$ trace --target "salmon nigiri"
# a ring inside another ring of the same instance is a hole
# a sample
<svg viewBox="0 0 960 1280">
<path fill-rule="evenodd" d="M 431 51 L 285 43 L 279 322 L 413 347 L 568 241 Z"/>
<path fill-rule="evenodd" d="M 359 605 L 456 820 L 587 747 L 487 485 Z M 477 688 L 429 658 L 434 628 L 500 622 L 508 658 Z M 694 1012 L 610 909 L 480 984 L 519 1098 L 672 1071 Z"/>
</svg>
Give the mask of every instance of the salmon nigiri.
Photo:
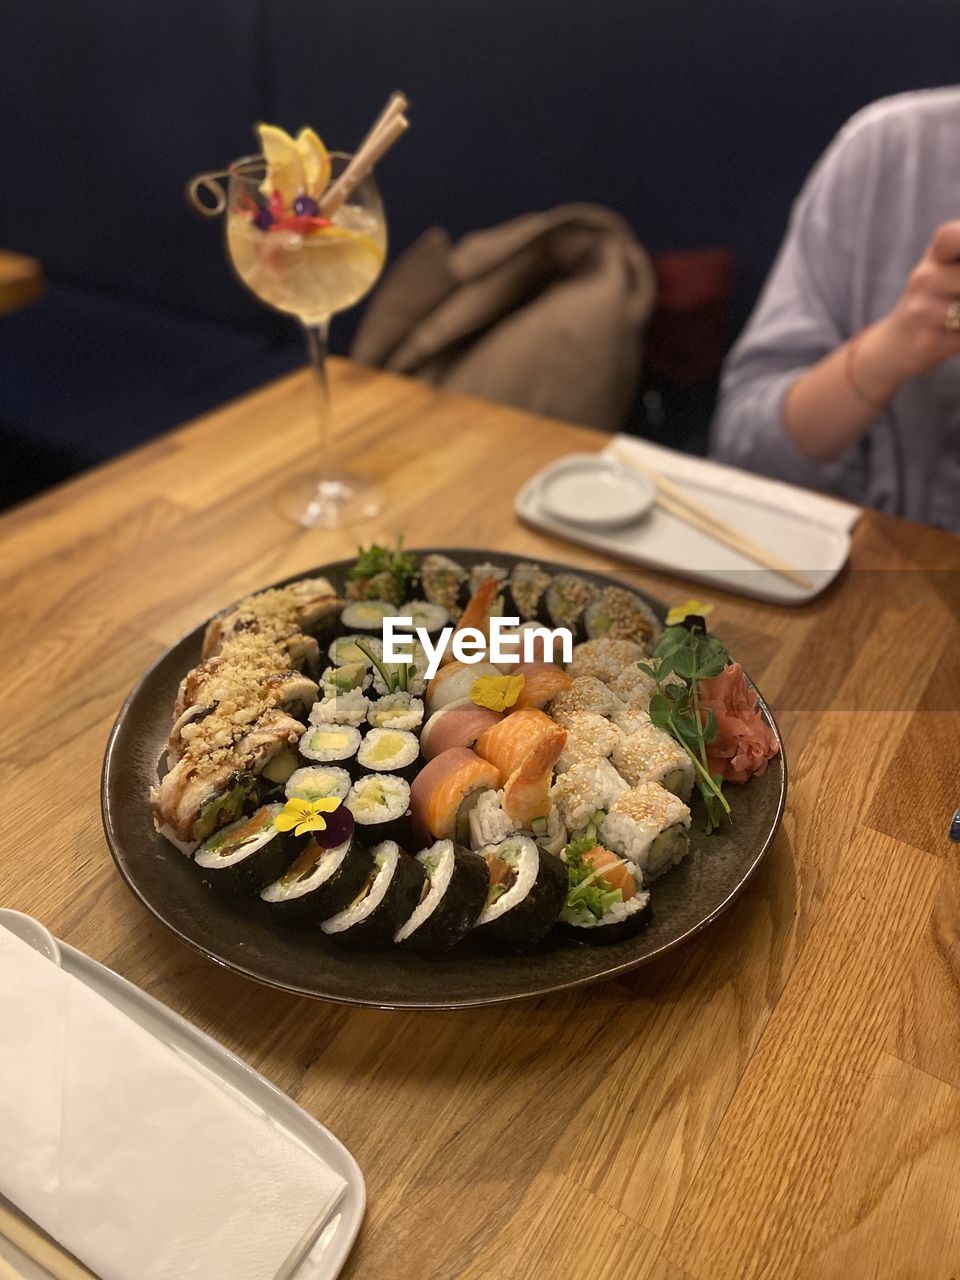
<svg viewBox="0 0 960 1280">
<path fill-rule="evenodd" d="M 547 817 L 549 809 L 549 793 L 554 767 L 566 743 L 566 731 L 553 723 L 551 732 L 543 734 L 504 783 L 503 807 L 507 814 L 524 828 L 528 828 L 533 820 Z"/>
<path fill-rule="evenodd" d="M 571 686 L 572 678 L 561 668 L 555 664 L 535 661 L 516 665 L 510 669 L 509 674 L 522 675 L 524 679 L 524 685 L 512 709 L 514 713 L 526 707 L 533 707 L 543 710 L 552 700 Z"/>
</svg>

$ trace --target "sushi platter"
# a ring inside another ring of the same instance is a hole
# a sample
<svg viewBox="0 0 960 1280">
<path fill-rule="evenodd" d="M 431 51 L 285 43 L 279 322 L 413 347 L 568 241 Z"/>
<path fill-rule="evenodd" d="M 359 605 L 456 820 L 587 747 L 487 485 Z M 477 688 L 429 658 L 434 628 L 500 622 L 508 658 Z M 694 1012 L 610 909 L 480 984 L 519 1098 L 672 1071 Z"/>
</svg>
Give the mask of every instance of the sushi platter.
<svg viewBox="0 0 960 1280">
<path fill-rule="evenodd" d="M 785 801 L 786 769 L 779 733 L 759 693 L 699 615 L 679 616 L 613 576 L 491 551 L 442 548 L 407 551 L 375 547 L 246 597 L 185 637 L 149 669 L 122 708 L 108 743 L 102 778 L 103 823 L 116 866 L 133 892 L 176 936 L 220 964 L 269 985 L 322 999 L 388 1008 L 454 1008 L 516 1000 L 581 986 L 630 971 L 699 932 L 737 897 L 775 836 Z M 502 637 L 516 652 L 506 661 L 495 643 Z"/>
</svg>

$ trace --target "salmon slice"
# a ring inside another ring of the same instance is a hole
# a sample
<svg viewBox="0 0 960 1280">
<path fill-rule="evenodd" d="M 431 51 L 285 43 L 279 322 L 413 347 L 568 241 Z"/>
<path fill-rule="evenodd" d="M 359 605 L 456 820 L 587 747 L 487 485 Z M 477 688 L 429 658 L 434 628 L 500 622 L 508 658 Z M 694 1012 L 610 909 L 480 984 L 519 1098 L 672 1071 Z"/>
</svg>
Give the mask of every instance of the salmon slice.
<svg viewBox="0 0 960 1280">
<path fill-rule="evenodd" d="M 476 741 L 475 748 L 478 755 L 494 764 L 498 770 L 503 784 L 518 769 L 542 738 L 552 736 L 558 727 L 556 723 L 539 709 L 528 707 L 508 714 L 504 719 L 484 732 Z"/>
<path fill-rule="evenodd" d="M 499 787 L 499 776 L 496 768 L 467 747 L 455 747 L 439 753 L 421 770 L 412 784 L 410 801 L 413 826 L 416 837 L 426 845 L 433 839 L 458 839 L 468 810 L 480 792 Z"/>
<path fill-rule="evenodd" d="M 624 903 L 636 895 L 636 881 L 622 859 L 602 846 L 597 845 L 583 855 L 583 860 L 591 865 L 599 878 L 609 885 L 612 890 L 620 889 Z"/>
<path fill-rule="evenodd" d="M 557 665 L 550 663 L 533 662 L 519 665 L 511 670 L 509 674 L 520 674 L 524 676 L 524 685 L 518 698 L 512 709 L 514 713 L 527 707 L 534 707 L 542 710 L 559 694 L 571 686 L 572 678 Z"/>
<path fill-rule="evenodd" d="M 453 643 L 458 633 L 466 628 L 473 628 L 481 632 L 489 643 L 490 610 L 496 597 L 501 589 L 501 582 L 496 577 L 488 577 L 482 581 L 468 602 L 452 635 L 441 659 L 441 665 L 454 660 L 452 650 Z"/>
<path fill-rule="evenodd" d="M 503 807 L 508 814 L 523 827 L 528 827 L 533 819 L 546 817 L 549 809 L 549 790 L 552 780 L 553 770 L 566 742 L 566 730 L 552 723 L 551 732 L 539 737 L 535 746 L 528 752 L 519 765 L 510 775 L 504 785 Z"/>
</svg>

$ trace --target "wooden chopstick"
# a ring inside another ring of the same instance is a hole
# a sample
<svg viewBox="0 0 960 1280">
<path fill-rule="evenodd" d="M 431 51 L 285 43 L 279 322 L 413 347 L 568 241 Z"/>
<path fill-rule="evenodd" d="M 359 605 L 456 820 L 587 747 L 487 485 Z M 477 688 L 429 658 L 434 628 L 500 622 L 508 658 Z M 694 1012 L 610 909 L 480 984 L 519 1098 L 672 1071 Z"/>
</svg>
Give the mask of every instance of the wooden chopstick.
<svg viewBox="0 0 960 1280">
<path fill-rule="evenodd" d="M 619 462 L 645 476 L 655 487 L 657 504 L 666 511 L 748 558 L 778 574 L 798 587 L 809 590 L 813 585 L 809 578 L 776 555 L 724 521 L 685 493 L 681 488 L 652 468 L 640 463 L 615 446 L 611 451 Z"/>
<path fill-rule="evenodd" d="M 55 1280 L 97 1280 L 92 1273 L 43 1232 L 35 1224 L 4 1201 L 0 1199 L 0 1232 L 26 1256 L 48 1271 Z M 13 1275 L 20 1280 L 19 1273 L 14 1270 Z M 4 1274 L 0 1268 L 0 1278 Z"/>
</svg>

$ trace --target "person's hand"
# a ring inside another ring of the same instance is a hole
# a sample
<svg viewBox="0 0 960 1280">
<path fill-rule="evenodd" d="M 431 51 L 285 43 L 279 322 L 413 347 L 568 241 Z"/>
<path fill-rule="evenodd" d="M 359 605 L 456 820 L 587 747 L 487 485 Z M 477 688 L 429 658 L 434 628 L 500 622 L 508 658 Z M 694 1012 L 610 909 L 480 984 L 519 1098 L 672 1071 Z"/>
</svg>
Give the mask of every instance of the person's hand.
<svg viewBox="0 0 960 1280">
<path fill-rule="evenodd" d="M 888 393 L 890 384 L 899 384 L 938 365 L 948 358 L 960 355 L 960 331 L 947 328 L 952 303 L 960 325 L 960 220 L 953 220 L 938 227 L 927 250 L 910 275 L 903 293 L 893 310 L 864 334 L 856 354 L 857 381 L 868 391 L 875 390 L 881 400 Z"/>
</svg>

